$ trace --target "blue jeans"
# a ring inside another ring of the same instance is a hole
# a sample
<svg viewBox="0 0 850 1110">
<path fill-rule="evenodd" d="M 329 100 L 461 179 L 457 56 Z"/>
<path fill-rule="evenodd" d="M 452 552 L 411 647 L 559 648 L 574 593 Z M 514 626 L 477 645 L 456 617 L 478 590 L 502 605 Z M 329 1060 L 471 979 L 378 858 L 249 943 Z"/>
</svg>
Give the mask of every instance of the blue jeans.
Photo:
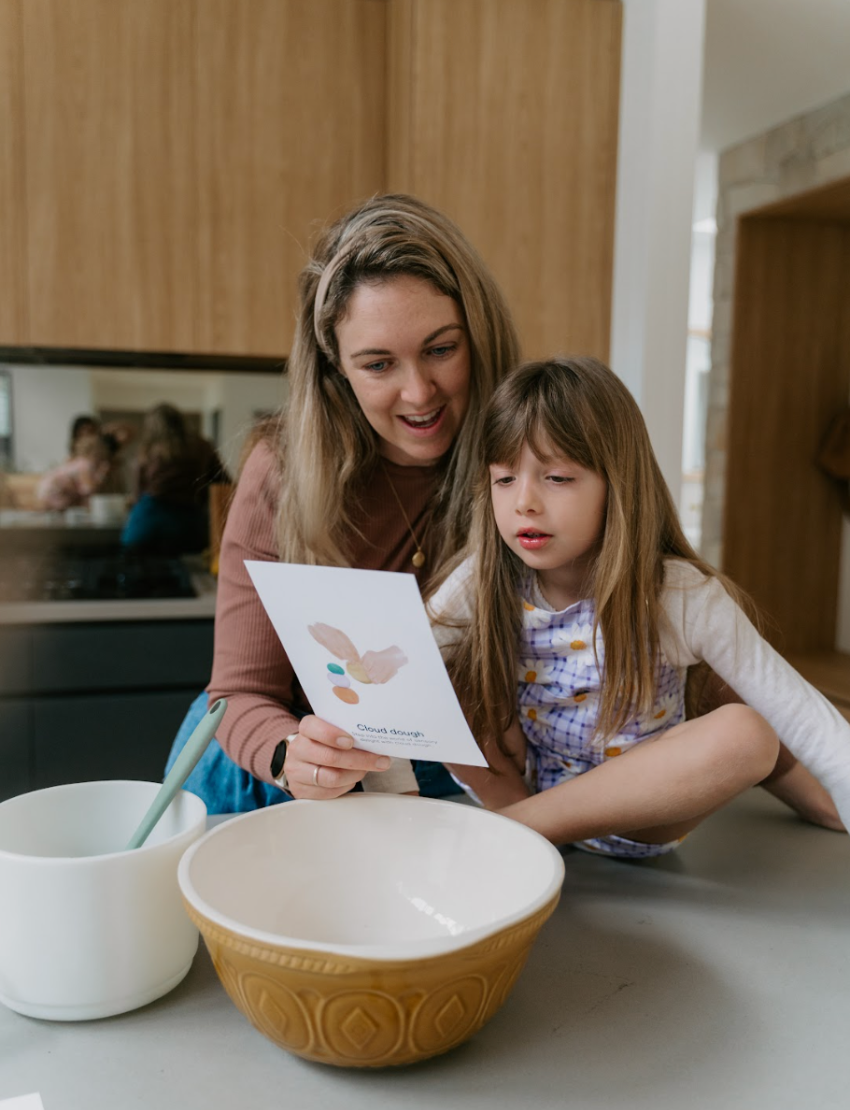
<svg viewBox="0 0 850 1110">
<path fill-rule="evenodd" d="M 213 739 L 185 783 L 184 788 L 199 796 L 205 803 L 210 814 L 242 813 L 289 801 L 290 797 L 278 788 L 254 777 L 228 757 L 217 741 Z M 412 761 L 422 796 L 439 797 L 462 792 L 441 763 Z M 208 696 L 204 691 L 192 703 L 175 737 L 165 770 L 167 774 L 195 728 L 208 710 Z"/>
</svg>

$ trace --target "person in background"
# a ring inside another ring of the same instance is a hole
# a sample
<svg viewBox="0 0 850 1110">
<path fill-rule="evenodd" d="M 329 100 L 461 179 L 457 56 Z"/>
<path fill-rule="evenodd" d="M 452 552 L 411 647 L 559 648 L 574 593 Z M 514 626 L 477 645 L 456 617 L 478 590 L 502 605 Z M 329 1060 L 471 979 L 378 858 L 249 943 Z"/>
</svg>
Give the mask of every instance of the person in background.
<svg viewBox="0 0 850 1110">
<path fill-rule="evenodd" d="M 211 484 L 229 482 L 229 477 L 213 445 L 188 429 L 182 413 L 170 404 L 160 403 L 145 416 L 136 463 L 134 483 L 134 503 L 121 536 L 122 545 L 129 550 L 143 554 L 177 555 L 201 552 L 209 543 L 208 489 Z"/>
<path fill-rule="evenodd" d="M 491 768 L 454 767 L 454 774 L 482 803 L 533 828 L 553 841 L 620 858 L 644 858 L 672 851 L 705 817 L 773 772 L 779 752 L 778 733 L 798 761 L 773 783 L 774 791 L 806 819 L 840 831 L 850 823 L 850 724 L 762 638 L 743 610 L 750 605 L 734 586 L 698 557 L 684 536 L 637 404 L 619 378 L 595 358 L 578 358 L 529 363 L 508 377 L 496 391 L 485 414 L 472 529 L 464 558 L 429 602 L 435 632 L 461 703 Z M 703 660 L 748 703 L 726 704 L 693 720 L 685 720 L 686 670 Z"/>
<path fill-rule="evenodd" d="M 75 417 L 72 421 L 69 436 L 69 459 L 76 457 L 78 444 L 83 440 L 100 432 L 100 423 L 95 417 L 88 414 L 82 414 Z"/>
<path fill-rule="evenodd" d="M 117 462 L 120 445 L 114 436 L 100 433 L 98 425 L 86 418 L 79 418 L 74 423 L 75 430 L 78 421 L 85 420 L 89 423 L 79 432 L 72 431 L 71 444 L 72 456 L 63 463 L 46 473 L 38 486 L 37 499 L 43 507 L 52 510 L 62 510 L 87 506 L 91 495 L 95 493 L 119 492 L 120 474 Z"/>
</svg>

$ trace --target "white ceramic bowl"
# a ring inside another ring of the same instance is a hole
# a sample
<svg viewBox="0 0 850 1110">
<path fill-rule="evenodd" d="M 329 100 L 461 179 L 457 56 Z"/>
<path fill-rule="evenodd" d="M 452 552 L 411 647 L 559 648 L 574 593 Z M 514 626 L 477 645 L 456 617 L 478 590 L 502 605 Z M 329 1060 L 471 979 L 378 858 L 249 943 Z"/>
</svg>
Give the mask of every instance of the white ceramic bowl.
<svg viewBox="0 0 850 1110">
<path fill-rule="evenodd" d="M 197 796 L 183 791 L 173 801 L 141 849 L 124 850 L 161 784 L 131 781 L 96 781 L 55 787 L 18 796 L 0 804 L 0 1002 L 27 1016 L 58 1020 L 101 1018 L 143 1006 L 175 987 L 189 971 L 198 943 L 198 932 L 184 912 L 176 877 L 179 859 L 187 847 L 205 831 L 206 807 Z"/>
<path fill-rule="evenodd" d="M 472 1035 L 504 1002 L 540 928 L 557 903 L 564 874 L 562 857 L 546 840 L 518 823 L 470 806 L 402 796 L 356 794 L 328 802 L 291 802 L 226 821 L 193 845 L 182 858 L 177 876 L 190 914 L 201 929 L 219 975 L 230 996 L 260 1030 L 287 1049 L 310 1059 L 348 1066 L 378 1066 L 411 1062 L 442 1052 Z"/>
</svg>

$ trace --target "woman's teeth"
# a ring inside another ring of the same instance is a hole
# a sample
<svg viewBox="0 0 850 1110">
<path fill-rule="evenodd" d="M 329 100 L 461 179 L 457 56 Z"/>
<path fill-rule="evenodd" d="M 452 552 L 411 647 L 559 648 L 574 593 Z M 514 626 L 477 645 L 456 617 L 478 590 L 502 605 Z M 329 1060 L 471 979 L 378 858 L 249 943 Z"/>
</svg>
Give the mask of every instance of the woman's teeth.
<svg viewBox="0 0 850 1110">
<path fill-rule="evenodd" d="M 436 422 L 442 412 L 442 408 L 439 408 L 430 413 L 419 416 L 407 415 L 401 418 L 415 428 L 424 428 L 429 426 Z"/>
</svg>

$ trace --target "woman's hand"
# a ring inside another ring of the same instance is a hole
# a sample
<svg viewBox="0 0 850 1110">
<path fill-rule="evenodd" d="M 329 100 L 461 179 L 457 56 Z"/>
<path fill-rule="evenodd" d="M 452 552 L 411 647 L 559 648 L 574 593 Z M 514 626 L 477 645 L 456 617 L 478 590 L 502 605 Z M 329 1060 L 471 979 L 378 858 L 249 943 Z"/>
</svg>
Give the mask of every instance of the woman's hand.
<svg viewBox="0 0 850 1110">
<path fill-rule="evenodd" d="M 308 715 L 301 719 L 297 735 L 289 742 L 284 766 L 290 793 L 296 799 L 331 799 L 347 793 L 369 772 L 387 770 L 391 763 L 390 758 L 354 748 L 352 738 L 337 727 L 313 715 Z"/>
</svg>

